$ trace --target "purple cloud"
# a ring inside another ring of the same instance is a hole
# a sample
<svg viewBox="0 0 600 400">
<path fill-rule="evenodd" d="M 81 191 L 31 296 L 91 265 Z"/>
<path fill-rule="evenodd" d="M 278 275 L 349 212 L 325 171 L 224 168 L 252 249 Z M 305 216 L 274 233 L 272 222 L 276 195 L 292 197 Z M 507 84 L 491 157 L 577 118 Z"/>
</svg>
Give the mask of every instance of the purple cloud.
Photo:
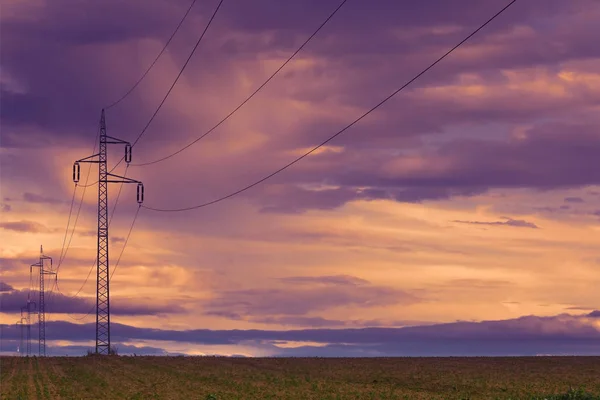
<svg viewBox="0 0 600 400">
<path fill-rule="evenodd" d="M 600 318 L 600 310 L 596 310 L 591 312 L 586 315 L 591 318 Z"/>
<path fill-rule="evenodd" d="M 418 296 L 399 289 L 372 285 L 368 282 L 361 279 L 349 276 L 326 276 L 322 277 L 290 277 L 281 279 L 289 285 L 284 289 L 251 289 L 222 292 L 216 297 L 206 302 L 204 306 L 206 315 L 232 316 L 236 319 L 245 318 L 279 318 L 283 316 L 305 316 L 310 312 L 326 310 L 330 308 L 353 305 L 363 307 L 379 306 L 397 304 L 410 304 L 422 301 Z"/>
<path fill-rule="evenodd" d="M 23 200 L 30 203 L 53 204 L 60 204 L 64 203 L 64 201 L 43 195 L 27 192 L 26 191 L 23 195 Z"/>
<path fill-rule="evenodd" d="M 564 201 L 568 203 L 584 203 L 584 201 L 582 198 L 578 197 L 568 197 L 564 198 Z"/>
<path fill-rule="evenodd" d="M 176 313 L 182 313 L 186 311 L 181 305 L 175 304 L 163 304 L 157 305 L 150 302 L 144 302 L 139 299 L 126 299 L 117 297 L 112 299 L 111 304 L 111 313 L 118 315 L 156 315 Z M 81 314 L 88 314 L 95 306 L 95 300 L 87 297 L 71 297 L 55 292 L 46 292 L 46 312 L 54 314 L 58 313 Z M 2 312 L 9 313 L 18 313 L 27 302 L 28 294 L 28 290 L 17 290 L 13 288 L 10 290 L 0 292 L 0 301 L 2 305 Z M 34 290 L 30 295 L 35 302 L 39 297 L 39 292 Z"/>
<path fill-rule="evenodd" d="M 468 221 L 454 220 L 453 222 L 465 224 L 481 225 L 500 226 L 522 227 L 538 229 L 539 227 L 534 223 L 523 220 L 515 220 L 510 218 L 504 217 L 507 221 L 495 221 L 491 222 L 473 221 Z"/>
<path fill-rule="evenodd" d="M 0 281 L 0 292 L 9 292 L 14 290 L 14 288 L 10 285 L 4 282 Z"/>
<path fill-rule="evenodd" d="M 0 228 L 7 230 L 10 230 L 18 232 L 42 233 L 55 232 L 51 229 L 40 223 L 33 221 L 11 221 L 9 222 L 0 222 Z"/>
<path fill-rule="evenodd" d="M 169 341 L 192 344 L 214 345 L 221 344 L 231 345 L 255 343 L 259 345 L 272 344 L 275 355 L 286 356 L 355 356 L 359 354 L 366 356 L 470 356 L 531 355 L 545 354 L 562 355 L 568 354 L 591 355 L 600 354 L 600 331 L 586 321 L 589 316 L 575 316 L 565 314 L 551 317 L 528 316 L 510 320 L 473 322 L 460 322 L 401 328 L 317 329 L 271 331 L 265 330 L 189 330 L 181 331 L 141 328 L 116 323 L 111 326 L 115 343 L 122 341 L 134 342 L 138 340 Z M 53 321 L 47 323 L 47 337 L 52 340 L 87 341 L 94 337 L 94 324 L 73 324 L 69 322 Z M 277 343 L 290 342 L 313 342 L 325 344 L 321 349 L 309 346 L 292 349 L 278 348 Z M 20 333 L 14 325 L 1 325 L 5 341 L 18 340 Z"/>
<path fill-rule="evenodd" d="M 285 277 L 280 279 L 283 283 L 294 284 L 309 285 L 314 284 L 337 285 L 347 285 L 354 286 L 363 285 L 367 285 L 370 283 L 368 281 L 360 278 L 348 275 L 336 275 L 334 276 L 323 276 L 313 277 L 307 276 Z"/>
</svg>

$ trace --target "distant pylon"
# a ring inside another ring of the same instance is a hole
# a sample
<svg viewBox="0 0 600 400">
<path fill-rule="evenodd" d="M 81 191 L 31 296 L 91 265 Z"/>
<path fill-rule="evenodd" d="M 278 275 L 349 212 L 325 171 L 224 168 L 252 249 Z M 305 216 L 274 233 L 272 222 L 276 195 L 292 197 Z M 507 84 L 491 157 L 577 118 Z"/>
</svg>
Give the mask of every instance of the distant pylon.
<svg viewBox="0 0 600 400">
<path fill-rule="evenodd" d="M 122 144 L 125 148 L 124 160 L 128 165 L 131 161 L 132 153 L 132 145 L 128 142 L 106 135 L 106 127 L 105 112 L 102 108 L 100 123 L 99 153 L 76 161 L 73 166 L 73 179 L 76 184 L 80 178 L 80 163 L 95 163 L 99 165 L 98 196 L 97 262 L 96 343 L 96 354 L 111 354 L 110 327 L 110 292 L 109 288 L 110 280 L 109 271 L 108 194 L 108 183 L 136 183 L 138 187 L 138 203 L 143 203 L 143 187 L 142 182 L 109 173 L 107 167 L 107 144 Z"/>
<path fill-rule="evenodd" d="M 28 293 L 26 305 L 23 307 L 21 307 L 21 315 L 22 319 L 25 319 L 26 323 L 25 327 L 26 333 L 25 352 L 26 356 L 31 356 L 31 314 L 36 312 L 36 308 L 37 304 L 33 301 L 31 299 L 32 272 L 32 268 L 30 265 L 30 289 Z M 25 317 L 23 317 L 23 312 L 26 312 Z"/>
<path fill-rule="evenodd" d="M 45 275 L 57 275 L 52 269 L 52 258 L 44 255 L 42 246 L 40 246 L 40 257 L 39 262 L 31 265 L 31 267 L 38 267 L 40 270 L 39 293 L 38 316 L 39 327 L 38 344 L 38 352 L 39 356 L 46 356 L 45 335 L 45 292 L 44 279 Z M 45 261 L 50 260 L 50 269 L 45 269 Z"/>
<path fill-rule="evenodd" d="M 26 321 L 26 320 L 21 311 L 21 317 L 19 321 L 17 321 L 16 325 L 21 327 L 20 328 L 20 340 L 18 350 L 18 352 L 20 356 L 24 356 L 24 329 L 25 325 L 24 321 Z"/>
</svg>

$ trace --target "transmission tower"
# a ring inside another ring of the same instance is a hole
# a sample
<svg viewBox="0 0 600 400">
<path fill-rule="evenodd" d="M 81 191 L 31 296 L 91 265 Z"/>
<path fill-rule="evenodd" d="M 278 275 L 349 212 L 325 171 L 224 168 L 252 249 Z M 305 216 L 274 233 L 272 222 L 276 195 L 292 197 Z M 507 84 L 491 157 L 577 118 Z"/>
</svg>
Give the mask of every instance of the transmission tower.
<svg viewBox="0 0 600 400">
<path fill-rule="evenodd" d="M 25 320 L 27 322 L 25 325 L 25 353 L 29 357 L 31 354 L 31 314 L 36 312 L 35 311 L 36 306 L 35 301 L 31 301 L 31 292 L 27 296 L 27 305 L 21 308 L 21 320 Z M 26 313 L 24 318 L 23 316 L 24 310 Z M 30 274 L 31 272 L 31 266 L 30 268 Z M 31 310 L 33 306 L 33 311 Z"/>
<path fill-rule="evenodd" d="M 24 340 L 24 328 L 26 324 L 23 322 L 27 320 L 25 319 L 27 318 L 23 317 L 23 313 L 21 311 L 21 316 L 20 320 L 16 322 L 16 326 L 20 326 L 20 340 L 18 350 L 18 352 L 20 356 L 24 356 L 23 350 Z"/>
<path fill-rule="evenodd" d="M 137 200 L 140 205 L 143 201 L 143 184 L 139 181 L 110 173 L 107 169 L 107 144 L 119 144 L 124 145 L 125 149 L 124 159 L 127 164 L 131 163 L 132 147 L 131 143 L 106 135 L 105 111 L 102 109 L 100 122 L 99 153 L 86 157 L 75 162 L 73 168 L 73 179 L 75 183 L 79 182 L 80 176 L 80 163 L 96 163 L 99 167 L 98 192 L 97 264 L 96 316 L 96 354 L 111 354 L 110 329 L 109 250 L 108 215 L 108 183 L 137 183 Z"/>
<path fill-rule="evenodd" d="M 52 258 L 44 255 L 42 246 L 40 246 L 40 257 L 39 262 L 31 265 L 30 268 L 37 267 L 40 272 L 39 283 L 38 325 L 39 331 L 38 339 L 39 345 L 38 352 L 39 356 L 46 356 L 45 337 L 45 278 L 44 280 L 45 275 L 57 275 L 52 269 Z M 50 261 L 50 269 L 45 269 L 45 261 Z"/>
</svg>

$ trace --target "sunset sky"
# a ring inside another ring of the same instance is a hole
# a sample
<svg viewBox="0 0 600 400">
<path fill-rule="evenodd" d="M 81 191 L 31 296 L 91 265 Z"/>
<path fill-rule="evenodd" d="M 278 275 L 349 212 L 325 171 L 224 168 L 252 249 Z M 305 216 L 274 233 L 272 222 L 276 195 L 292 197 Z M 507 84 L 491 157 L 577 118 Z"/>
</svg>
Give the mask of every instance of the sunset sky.
<svg viewBox="0 0 600 400">
<path fill-rule="evenodd" d="M 217 204 L 182 212 L 156 212 L 142 207 L 111 284 L 113 339 L 126 352 L 244 355 L 335 355 L 600 354 L 600 244 L 600 3 L 596 0 L 519 0 L 462 46 L 382 106 L 317 151 L 271 179 Z M 0 236 L 2 353 L 16 352 L 20 333 L 15 326 L 29 289 L 29 265 L 38 261 L 40 244 L 58 265 L 73 193 L 72 163 L 93 153 L 101 110 L 124 95 L 150 66 L 191 4 L 191 0 L 80 1 L 68 0 L 7 0 L 2 3 L 1 38 Z M 145 183 L 145 206 L 164 209 L 184 208 L 216 200 L 265 177 L 338 132 L 418 74 L 510 2 L 506 0 L 347 1 L 315 37 L 253 98 L 209 135 L 170 159 L 150 165 L 128 167 L 127 176 Z M 265 82 L 340 4 L 342 0 L 225 0 L 166 101 L 133 150 L 133 164 L 154 161 L 177 151 L 209 130 Z M 94 344 L 95 269 L 77 296 L 96 258 L 97 186 L 78 186 L 68 234 L 82 199 L 82 206 L 66 256 L 47 300 L 47 341 L 50 354 L 82 354 Z M 134 142 L 173 83 L 218 4 L 218 0 L 198 0 L 158 62 L 129 96 L 106 112 L 108 135 Z M 134 185 L 124 185 L 111 227 L 110 258 L 113 269 L 138 207 Z M 82 184 L 97 182 L 97 165 L 82 164 Z M 110 145 L 109 169 L 123 156 L 122 146 Z M 109 201 L 111 212 L 120 185 L 110 184 Z M 114 173 L 126 173 L 122 163 Z"/>
</svg>

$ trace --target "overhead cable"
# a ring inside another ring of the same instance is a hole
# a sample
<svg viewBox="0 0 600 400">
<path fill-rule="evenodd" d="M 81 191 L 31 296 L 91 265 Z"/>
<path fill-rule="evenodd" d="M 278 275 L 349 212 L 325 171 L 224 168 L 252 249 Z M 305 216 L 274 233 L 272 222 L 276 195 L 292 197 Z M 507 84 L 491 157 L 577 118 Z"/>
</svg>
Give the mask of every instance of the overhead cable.
<svg viewBox="0 0 600 400">
<path fill-rule="evenodd" d="M 516 2 L 518 0 L 513 0 L 504 7 L 457 44 L 419 73 L 403 85 L 342 129 L 318 145 L 297 158 L 266 176 L 234 192 L 211 201 L 187 207 L 177 208 L 161 208 L 142 205 L 143 208 L 154 211 L 161 212 L 179 212 L 202 208 L 215 204 L 235 196 L 256 186 L 287 169 L 311 154 L 329 142 L 349 129 L 385 103 L 401 91 L 423 75 L 453 52 Z"/>
</svg>

